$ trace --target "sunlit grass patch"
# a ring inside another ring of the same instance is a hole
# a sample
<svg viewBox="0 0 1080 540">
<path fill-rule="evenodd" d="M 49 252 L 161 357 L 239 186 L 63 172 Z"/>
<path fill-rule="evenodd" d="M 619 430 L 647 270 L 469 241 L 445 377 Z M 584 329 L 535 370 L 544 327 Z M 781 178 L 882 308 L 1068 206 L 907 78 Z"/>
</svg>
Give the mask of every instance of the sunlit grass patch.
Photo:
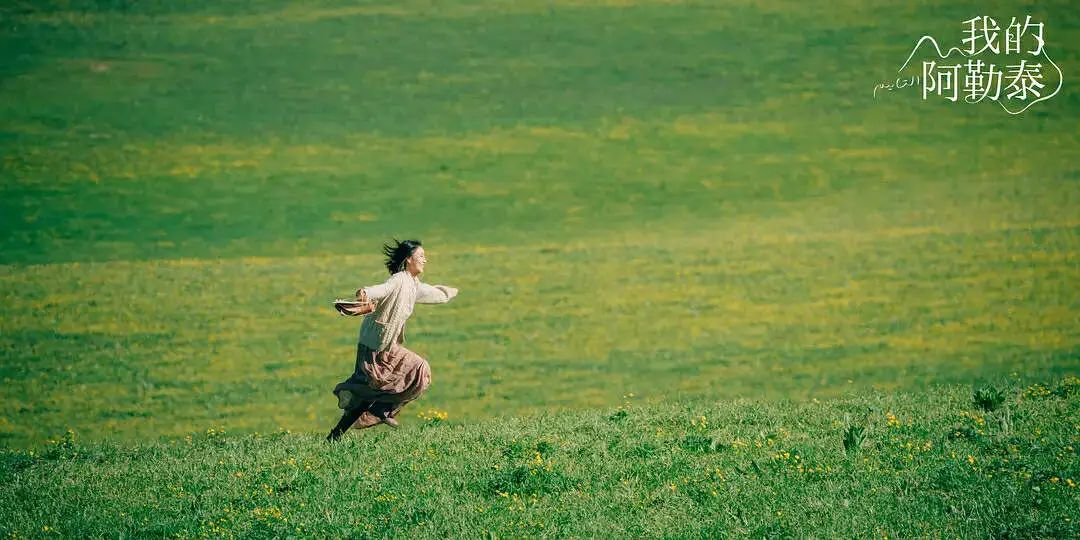
<svg viewBox="0 0 1080 540">
<path fill-rule="evenodd" d="M 430 245 L 434 273 L 424 279 L 460 286 L 463 295 L 448 306 L 421 307 L 413 324 L 416 347 L 432 364 L 436 380 L 427 399 L 466 418 L 550 408 L 594 407 L 617 401 L 629 389 L 643 389 L 648 399 L 662 399 L 666 392 L 715 397 L 759 395 L 822 397 L 861 387 L 899 389 L 937 380 L 958 380 L 975 371 L 989 377 L 1017 370 L 1052 373 L 1069 367 L 1076 344 L 1068 338 L 1073 311 L 1061 294 L 1072 276 L 1070 228 L 1049 228 L 1034 247 L 1008 229 L 911 231 L 901 235 L 874 231 L 791 229 L 791 217 L 757 221 L 755 235 L 732 235 L 719 244 L 711 234 L 590 240 L 562 245 L 468 246 Z M 328 422 L 334 411 L 328 389 L 351 369 L 356 321 L 335 317 L 326 302 L 383 278 L 373 255 L 186 260 L 5 267 L 0 282 L 10 299 L 4 346 L 12 392 L 28 397 L 73 390 L 104 413 L 97 421 L 119 434 L 148 433 L 161 428 L 160 412 L 187 402 L 185 416 L 166 432 L 175 436 L 198 418 L 229 419 L 241 430 L 283 425 L 296 429 Z M 41 436 L 61 430 L 71 404 L 60 400 L 44 408 L 5 412 L 12 437 Z"/>
</svg>

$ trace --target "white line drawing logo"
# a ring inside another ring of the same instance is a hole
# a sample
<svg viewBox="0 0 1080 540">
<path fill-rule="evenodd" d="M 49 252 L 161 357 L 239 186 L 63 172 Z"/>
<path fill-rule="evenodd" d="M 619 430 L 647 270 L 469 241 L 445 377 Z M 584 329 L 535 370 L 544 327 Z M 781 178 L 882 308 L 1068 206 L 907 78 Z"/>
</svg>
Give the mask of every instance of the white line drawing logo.
<svg viewBox="0 0 1080 540">
<path fill-rule="evenodd" d="M 962 47 L 951 47 L 944 53 L 936 40 L 930 35 L 922 35 L 897 73 L 902 72 L 911 62 L 924 43 L 930 43 L 938 59 L 923 61 L 920 75 L 908 77 L 898 77 L 894 83 L 883 83 L 874 87 L 874 98 L 879 89 L 892 90 L 921 84 L 922 97 L 925 101 L 932 94 L 954 102 L 962 98 L 965 103 L 977 103 L 987 99 L 995 101 L 1010 115 L 1018 115 L 1036 103 L 1047 100 L 1059 93 L 1063 83 L 1063 74 L 1059 66 L 1046 53 L 1043 22 L 1034 22 L 1029 14 L 1022 22 L 1014 16 L 1003 32 L 996 19 L 983 15 L 963 21 L 965 37 L 961 41 Z M 1056 86 L 1049 93 L 1043 71 L 1045 61 L 1051 80 L 1056 78 Z M 939 63 L 955 54 L 965 57 L 966 61 L 953 64 Z M 1007 64 L 1000 66 L 992 60 L 1001 61 L 1002 57 Z"/>
</svg>

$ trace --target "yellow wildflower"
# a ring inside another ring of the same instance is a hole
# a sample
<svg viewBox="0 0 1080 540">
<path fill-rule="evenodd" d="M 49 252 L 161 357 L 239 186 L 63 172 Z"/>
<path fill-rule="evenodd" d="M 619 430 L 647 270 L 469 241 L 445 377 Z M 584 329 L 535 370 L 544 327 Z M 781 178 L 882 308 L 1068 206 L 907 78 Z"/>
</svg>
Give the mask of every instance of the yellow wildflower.
<svg viewBox="0 0 1080 540">
<path fill-rule="evenodd" d="M 900 423 L 897 417 L 892 413 L 890 412 L 886 414 L 887 424 L 890 427 L 899 427 Z"/>
</svg>

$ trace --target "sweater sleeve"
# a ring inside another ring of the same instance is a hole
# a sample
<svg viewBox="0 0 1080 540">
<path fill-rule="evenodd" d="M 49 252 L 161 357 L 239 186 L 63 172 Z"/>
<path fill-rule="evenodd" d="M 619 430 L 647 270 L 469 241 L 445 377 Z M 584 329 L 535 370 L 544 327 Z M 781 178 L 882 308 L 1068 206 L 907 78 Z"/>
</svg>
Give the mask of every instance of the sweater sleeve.
<svg viewBox="0 0 1080 540">
<path fill-rule="evenodd" d="M 444 285 L 429 285 L 421 282 L 419 286 L 416 302 L 426 304 L 439 304 L 449 302 L 456 294 L 452 294 Z"/>
<path fill-rule="evenodd" d="M 387 281 L 379 285 L 369 286 L 363 288 L 366 293 L 369 300 L 378 301 L 386 297 L 393 289 L 395 285 L 394 280 L 394 276 L 391 276 Z"/>
</svg>

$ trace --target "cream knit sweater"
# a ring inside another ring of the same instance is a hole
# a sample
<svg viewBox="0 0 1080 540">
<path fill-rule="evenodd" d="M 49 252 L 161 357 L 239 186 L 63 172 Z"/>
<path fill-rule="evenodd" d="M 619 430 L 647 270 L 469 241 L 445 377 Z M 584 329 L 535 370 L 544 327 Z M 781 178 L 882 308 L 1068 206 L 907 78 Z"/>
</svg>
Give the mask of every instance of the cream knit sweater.
<svg viewBox="0 0 1080 540">
<path fill-rule="evenodd" d="M 364 316 L 360 331 L 359 342 L 376 351 L 386 350 L 401 336 L 405 323 L 412 313 L 415 303 L 436 304 L 449 302 L 456 294 L 456 290 L 440 285 L 429 285 L 421 282 L 419 278 L 412 276 L 408 271 L 401 271 L 392 275 L 387 281 L 380 285 L 363 287 L 369 299 L 377 302 L 376 310 Z"/>
</svg>

